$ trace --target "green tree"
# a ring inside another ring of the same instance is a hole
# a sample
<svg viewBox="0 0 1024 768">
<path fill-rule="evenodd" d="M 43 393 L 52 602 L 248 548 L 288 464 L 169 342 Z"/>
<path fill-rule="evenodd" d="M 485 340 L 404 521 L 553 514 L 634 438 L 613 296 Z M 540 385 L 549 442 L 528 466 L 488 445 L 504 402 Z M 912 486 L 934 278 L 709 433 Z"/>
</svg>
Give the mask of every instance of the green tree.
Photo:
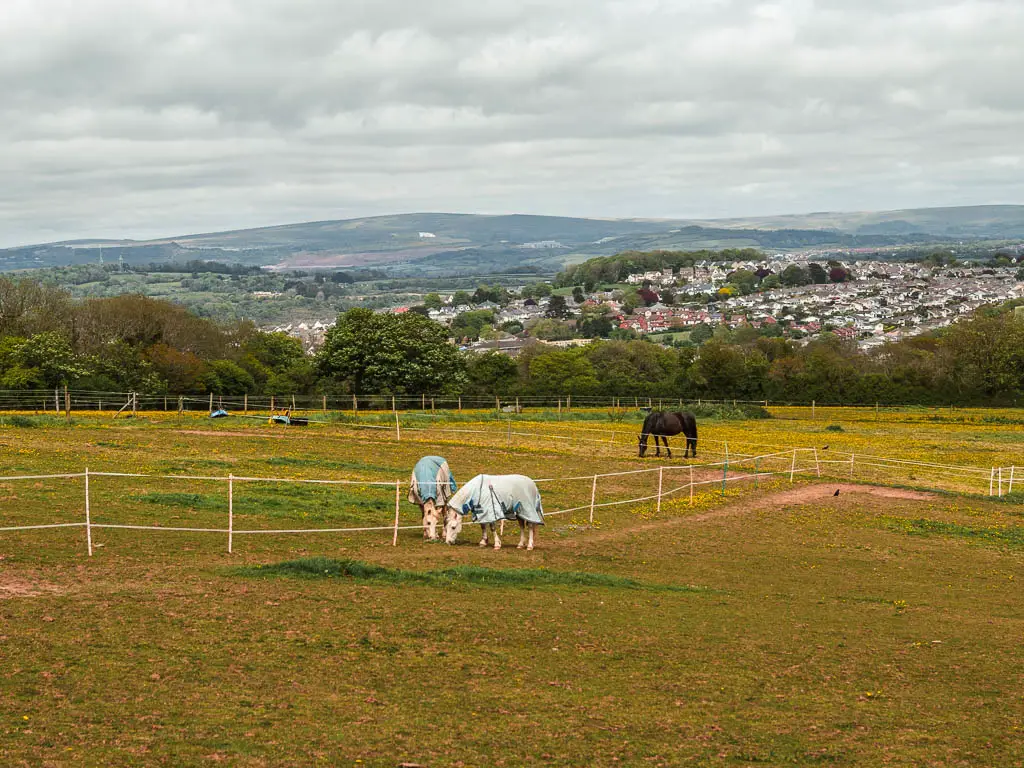
<svg viewBox="0 0 1024 768">
<path fill-rule="evenodd" d="M 581 349 L 544 351 L 530 359 L 528 365 L 530 387 L 536 394 L 551 395 L 583 395 L 592 393 L 598 389 L 599 383 L 593 367 Z"/>
<path fill-rule="evenodd" d="M 443 302 L 439 294 L 435 292 L 427 293 L 423 301 L 423 305 L 429 309 L 434 310 L 438 310 L 442 308 Z"/>
<path fill-rule="evenodd" d="M 366 309 L 354 309 L 340 315 L 336 325 L 327 332 L 324 345 L 316 356 L 318 372 L 335 386 L 357 394 L 376 393 L 412 393 L 435 392 L 452 393 L 461 391 L 465 383 L 465 361 L 456 348 L 448 342 L 448 334 L 445 328 L 427 318 L 413 314 L 376 314 Z"/>
<path fill-rule="evenodd" d="M 570 313 L 568 309 L 565 297 L 560 295 L 553 295 L 549 300 L 548 307 L 545 313 L 546 317 L 556 319 L 563 319 L 569 317 Z"/>
<path fill-rule="evenodd" d="M 795 264 L 791 264 L 784 269 L 781 276 L 781 281 L 783 285 L 790 287 L 800 286 L 809 284 L 811 280 L 809 273 L 803 268 Z"/>
<path fill-rule="evenodd" d="M 812 262 L 808 266 L 808 273 L 813 284 L 824 284 L 828 282 L 828 275 L 825 270 L 820 264 Z"/>
<path fill-rule="evenodd" d="M 585 300 L 585 295 L 583 290 L 580 286 L 576 286 L 573 289 L 572 294 L 574 301 L 578 304 L 582 304 Z"/>
<path fill-rule="evenodd" d="M 711 326 L 706 323 L 699 323 L 691 328 L 689 332 L 689 340 L 696 345 L 700 345 L 712 338 L 713 334 L 713 330 Z"/>
<path fill-rule="evenodd" d="M 475 310 L 459 314 L 451 323 L 451 334 L 458 339 L 467 337 L 472 340 L 477 340 L 480 336 L 482 328 L 493 323 L 495 319 L 494 313 L 489 310 Z"/>
<path fill-rule="evenodd" d="M 468 353 L 466 361 L 468 382 L 467 393 L 472 394 L 505 396 L 513 392 L 518 380 L 518 367 L 514 361 L 506 355 L 499 352 L 491 351 L 482 354 Z"/>
</svg>

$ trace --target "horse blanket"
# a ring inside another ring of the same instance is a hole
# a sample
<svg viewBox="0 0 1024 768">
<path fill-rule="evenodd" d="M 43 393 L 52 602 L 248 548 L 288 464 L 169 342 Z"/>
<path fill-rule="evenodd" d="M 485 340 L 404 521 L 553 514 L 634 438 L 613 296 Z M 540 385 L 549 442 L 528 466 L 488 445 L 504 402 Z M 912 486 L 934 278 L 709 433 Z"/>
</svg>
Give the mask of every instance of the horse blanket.
<svg viewBox="0 0 1024 768">
<path fill-rule="evenodd" d="M 541 496 L 533 480 L 523 475 L 478 475 L 468 482 L 448 501 L 448 505 L 464 515 L 471 514 L 474 522 L 484 524 L 520 519 L 540 525 L 544 524 Z"/>
<path fill-rule="evenodd" d="M 445 459 L 438 456 L 425 456 L 417 462 L 412 472 L 408 500 L 414 504 L 422 504 L 428 500 L 434 500 L 437 506 L 443 507 L 457 490 L 458 486 Z"/>
</svg>

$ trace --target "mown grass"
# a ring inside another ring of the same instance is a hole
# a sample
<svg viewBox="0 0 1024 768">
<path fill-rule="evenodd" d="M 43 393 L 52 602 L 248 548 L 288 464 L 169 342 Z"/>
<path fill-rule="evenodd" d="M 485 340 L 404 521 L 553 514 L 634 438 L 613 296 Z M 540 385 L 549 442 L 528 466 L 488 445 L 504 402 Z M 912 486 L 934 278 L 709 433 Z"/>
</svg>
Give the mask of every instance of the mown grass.
<svg viewBox="0 0 1024 768">
<path fill-rule="evenodd" d="M 430 571 L 414 571 L 388 567 L 354 560 L 340 560 L 320 557 L 300 559 L 265 565 L 260 564 L 233 569 L 230 573 L 241 576 L 265 578 L 288 577 L 315 579 L 346 578 L 365 583 L 448 585 L 460 583 L 485 586 L 527 588 L 542 586 L 591 587 L 663 591 L 708 593 L 708 588 L 689 585 L 670 585 L 650 584 L 612 575 L 573 571 L 564 572 L 539 569 L 496 569 L 469 565 Z"/>
</svg>

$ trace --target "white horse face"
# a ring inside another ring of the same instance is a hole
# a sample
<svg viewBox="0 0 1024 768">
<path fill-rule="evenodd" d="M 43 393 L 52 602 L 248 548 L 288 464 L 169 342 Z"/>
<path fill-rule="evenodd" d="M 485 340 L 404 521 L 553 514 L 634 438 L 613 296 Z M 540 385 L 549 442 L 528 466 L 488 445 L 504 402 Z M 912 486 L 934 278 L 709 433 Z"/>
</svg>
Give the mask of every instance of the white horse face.
<svg viewBox="0 0 1024 768">
<path fill-rule="evenodd" d="M 445 507 L 444 532 L 444 539 L 447 544 L 454 544 L 462 528 L 462 515 L 456 510 L 449 507 Z"/>
</svg>

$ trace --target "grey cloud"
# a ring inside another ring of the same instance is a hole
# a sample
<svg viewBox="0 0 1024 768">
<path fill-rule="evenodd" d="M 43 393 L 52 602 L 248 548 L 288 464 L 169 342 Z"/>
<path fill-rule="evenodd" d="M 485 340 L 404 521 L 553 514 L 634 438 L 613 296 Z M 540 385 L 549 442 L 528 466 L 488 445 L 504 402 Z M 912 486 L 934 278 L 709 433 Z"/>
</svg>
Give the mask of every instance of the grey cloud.
<svg viewBox="0 0 1024 768">
<path fill-rule="evenodd" d="M 1024 90 L 1016 82 L 1024 64 L 1024 6 L 1015 0 L 553 0 L 548 2 L 368 0 L 5 0 L 0 15 L 0 245 L 93 235 L 157 236 L 201 230 L 424 209 L 607 216 L 711 216 L 1023 201 Z"/>
</svg>

